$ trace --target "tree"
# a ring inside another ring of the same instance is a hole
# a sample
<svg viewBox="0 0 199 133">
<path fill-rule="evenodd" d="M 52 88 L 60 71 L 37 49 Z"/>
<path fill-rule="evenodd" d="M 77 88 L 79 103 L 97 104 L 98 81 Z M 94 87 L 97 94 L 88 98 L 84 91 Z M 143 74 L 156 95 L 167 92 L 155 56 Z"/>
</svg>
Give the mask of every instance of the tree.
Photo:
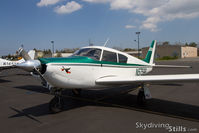
<svg viewBox="0 0 199 133">
<path fill-rule="evenodd" d="M 165 41 L 165 43 L 164 41 L 162 45 L 169 45 L 170 44 L 169 41 Z"/>
<path fill-rule="evenodd" d="M 126 48 L 122 51 L 126 51 L 124 52 L 129 51 L 136 51 L 136 49 L 128 48 Z"/>
<path fill-rule="evenodd" d="M 197 47 L 197 44 L 194 42 L 192 42 L 188 44 L 190 45 L 188 46 L 193 47 Z"/>
<path fill-rule="evenodd" d="M 62 57 L 62 55 L 59 51 L 56 56 L 57 57 Z"/>
</svg>

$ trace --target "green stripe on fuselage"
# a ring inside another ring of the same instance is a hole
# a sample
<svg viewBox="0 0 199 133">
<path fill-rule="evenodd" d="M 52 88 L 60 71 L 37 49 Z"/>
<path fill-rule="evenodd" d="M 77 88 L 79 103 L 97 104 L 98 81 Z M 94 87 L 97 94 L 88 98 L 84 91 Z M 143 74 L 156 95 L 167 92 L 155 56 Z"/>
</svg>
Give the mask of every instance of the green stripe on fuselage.
<svg viewBox="0 0 199 133">
<path fill-rule="evenodd" d="M 62 64 L 63 63 L 85 63 L 90 64 L 88 63 L 93 64 L 103 64 L 112 65 L 131 66 L 144 66 L 146 65 L 135 64 L 119 63 L 113 62 L 103 61 L 99 61 L 92 59 L 88 57 L 78 56 L 70 56 L 72 57 L 62 58 L 41 58 L 39 59 L 41 63 L 41 64 L 56 63 L 56 64 L 58 63 Z"/>
</svg>

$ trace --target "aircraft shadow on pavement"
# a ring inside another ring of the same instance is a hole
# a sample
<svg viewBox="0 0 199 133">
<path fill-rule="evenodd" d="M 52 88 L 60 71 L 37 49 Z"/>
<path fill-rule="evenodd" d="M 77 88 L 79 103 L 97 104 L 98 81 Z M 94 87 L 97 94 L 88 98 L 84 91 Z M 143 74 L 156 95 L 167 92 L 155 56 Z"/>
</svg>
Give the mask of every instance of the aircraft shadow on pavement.
<svg viewBox="0 0 199 133">
<path fill-rule="evenodd" d="M 48 93 L 49 91 L 49 90 L 45 88 L 40 85 L 29 85 L 25 86 L 17 86 L 14 88 L 21 89 L 34 92 L 41 93 Z"/>
<path fill-rule="evenodd" d="M 175 102 L 164 100 L 153 98 L 147 101 L 146 105 L 141 106 L 137 104 L 137 95 L 129 94 L 128 91 L 130 88 L 126 87 L 122 87 L 118 89 L 110 89 L 99 91 L 82 90 L 82 96 L 80 97 L 74 97 L 70 89 L 63 92 L 65 105 L 64 107 L 64 111 L 72 110 L 73 109 L 88 106 L 95 106 L 110 107 L 123 108 L 135 111 L 143 112 L 151 114 L 155 114 L 157 115 L 171 117 L 175 118 L 191 120 L 195 121 L 199 121 L 199 106 L 197 106 L 186 104 Z M 14 115 L 9 118 L 24 116 L 25 115 L 37 117 L 45 115 L 49 115 L 50 113 L 48 110 L 48 103 L 44 103 L 46 104 L 43 104 L 24 109 L 20 111 L 15 111 L 19 114 Z M 40 86 L 18 86 L 20 87 L 15 87 L 15 88 L 38 92 L 41 93 L 47 93 L 46 89 Z M 122 91 L 127 93 L 118 93 Z M 133 90 L 131 86 L 131 91 Z"/>
<path fill-rule="evenodd" d="M 0 79 L 0 83 L 11 82 L 10 80 Z M 1 78 L 1 77 L 0 76 L 0 78 Z"/>
<path fill-rule="evenodd" d="M 15 75 L 22 76 L 31 76 L 31 74 L 29 73 L 20 73 Z"/>
</svg>

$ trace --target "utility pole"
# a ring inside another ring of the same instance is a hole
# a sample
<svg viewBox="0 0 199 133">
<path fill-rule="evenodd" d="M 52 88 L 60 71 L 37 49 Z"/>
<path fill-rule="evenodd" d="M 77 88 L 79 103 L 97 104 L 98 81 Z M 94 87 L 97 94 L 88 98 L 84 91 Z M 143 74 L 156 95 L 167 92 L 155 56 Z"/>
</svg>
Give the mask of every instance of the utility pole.
<svg viewBox="0 0 199 133">
<path fill-rule="evenodd" d="M 136 33 L 138 37 L 138 41 L 137 39 L 138 45 L 138 59 L 140 57 L 139 46 L 139 36 L 141 32 L 136 32 Z"/>
<path fill-rule="evenodd" d="M 54 57 L 54 41 L 51 41 L 52 45 L 52 57 Z"/>
</svg>

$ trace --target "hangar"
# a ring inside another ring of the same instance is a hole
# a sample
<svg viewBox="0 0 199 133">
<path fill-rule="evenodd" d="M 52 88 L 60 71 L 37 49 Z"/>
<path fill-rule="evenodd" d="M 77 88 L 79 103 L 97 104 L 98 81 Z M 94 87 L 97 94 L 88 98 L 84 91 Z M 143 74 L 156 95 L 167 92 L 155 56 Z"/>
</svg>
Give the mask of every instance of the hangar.
<svg viewBox="0 0 199 133">
<path fill-rule="evenodd" d="M 157 45 L 156 54 L 156 58 L 162 58 L 166 56 L 175 57 L 181 58 L 196 57 L 198 56 L 198 52 L 196 47 L 185 46 L 179 45 L 159 45 L 158 47 Z M 145 57 L 149 48 L 150 47 L 146 47 L 142 49 L 142 57 Z"/>
</svg>

